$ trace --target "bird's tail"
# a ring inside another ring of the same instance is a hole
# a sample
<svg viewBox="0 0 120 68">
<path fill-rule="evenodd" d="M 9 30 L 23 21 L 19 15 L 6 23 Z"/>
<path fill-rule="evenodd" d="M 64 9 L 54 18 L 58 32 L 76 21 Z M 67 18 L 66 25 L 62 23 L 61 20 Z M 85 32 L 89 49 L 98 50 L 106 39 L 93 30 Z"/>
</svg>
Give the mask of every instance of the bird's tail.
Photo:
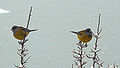
<svg viewBox="0 0 120 68">
<path fill-rule="evenodd" d="M 29 32 L 35 31 L 39 29 L 35 29 L 33 30 L 29 30 Z"/>
<path fill-rule="evenodd" d="M 73 31 L 69 31 L 76 34 L 78 33 L 74 31 Z"/>
</svg>

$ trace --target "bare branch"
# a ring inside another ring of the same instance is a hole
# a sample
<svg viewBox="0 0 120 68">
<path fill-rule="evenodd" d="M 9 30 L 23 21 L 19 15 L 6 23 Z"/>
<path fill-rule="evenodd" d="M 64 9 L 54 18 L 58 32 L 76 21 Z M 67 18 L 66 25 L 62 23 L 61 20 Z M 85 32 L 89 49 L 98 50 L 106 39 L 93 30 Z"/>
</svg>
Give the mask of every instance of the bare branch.
<svg viewBox="0 0 120 68">
<path fill-rule="evenodd" d="M 85 44 L 83 42 L 79 41 L 80 42 L 75 44 L 77 44 L 77 48 L 79 49 L 75 50 L 74 48 L 72 52 L 77 55 L 73 55 L 73 56 L 75 60 L 74 59 L 75 65 L 79 68 L 85 68 L 83 66 L 88 63 L 85 61 L 83 61 L 83 59 L 85 56 L 85 52 L 82 50 L 85 48 Z"/>
<path fill-rule="evenodd" d="M 27 62 L 30 58 L 32 56 L 29 56 L 25 61 L 24 63 L 28 63 Z"/>
<path fill-rule="evenodd" d="M 26 28 L 28 28 L 30 21 L 31 18 L 32 6 L 31 6 L 28 19 Z"/>
<path fill-rule="evenodd" d="M 95 64 L 99 65 L 97 66 L 99 67 L 103 67 L 103 63 L 100 59 L 97 53 L 102 49 L 98 49 L 98 41 L 100 37 L 101 36 L 99 36 L 102 31 L 102 29 L 100 29 L 101 18 L 101 14 L 99 14 L 98 22 L 97 31 L 96 30 L 97 35 L 96 36 L 93 32 L 93 36 L 94 35 L 96 40 L 95 41 L 95 47 L 94 45 L 93 49 L 91 49 L 92 54 L 93 53 L 92 57 L 91 55 L 85 55 L 89 58 L 94 60 L 93 61 L 92 67 L 95 68 Z"/>
<path fill-rule="evenodd" d="M 15 65 L 15 67 L 20 68 L 25 68 L 27 66 L 25 66 L 28 60 L 31 56 L 29 57 L 25 60 L 25 58 L 28 53 L 27 54 L 28 49 L 26 49 L 25 44 L 28 40 L 27 38 L 26 40 L 26 33 L 25 31 L 24 39 L 23 40 L 19 42 L 19 41 L 17 42 L 21 45 L 21 49 L 16 49 L 20 52 L 18 54 L 20 57 L 20 65 L 18 66 Z M 32 8 L 31 6 L 28 19 L 26 28 L 28 28 L 30 21 L 32 9 Z"/>
</svg>

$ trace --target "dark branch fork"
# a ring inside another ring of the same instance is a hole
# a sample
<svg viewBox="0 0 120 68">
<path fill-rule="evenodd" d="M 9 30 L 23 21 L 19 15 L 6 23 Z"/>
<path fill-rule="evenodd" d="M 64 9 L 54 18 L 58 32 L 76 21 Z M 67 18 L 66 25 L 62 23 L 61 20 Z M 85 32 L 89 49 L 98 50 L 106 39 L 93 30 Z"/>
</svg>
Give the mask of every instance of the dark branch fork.
<svg viewBox="0 0 120 68">
<path fill-rule="evenodd" d="M 86 48 L 86 44 L 82 43 L 84 42 L 79 41 L 79 43 L 75 43 L 79 46 L 77 46 L 78 50 L 73 49 L 73 51 L 72 52 L 76 55 L 73 55 L 73 56 L 75 60 L 74 59 L 75 64 L 73 64 L 72 63 L 72 68 L 73 68 L 74 65 L 75 65 L 79 68 L 85 68 L 85 64 L 87 64 L 87 62 L 82 59 L 86 56 L 85 55 L 84 49 Z"/>
</svg>

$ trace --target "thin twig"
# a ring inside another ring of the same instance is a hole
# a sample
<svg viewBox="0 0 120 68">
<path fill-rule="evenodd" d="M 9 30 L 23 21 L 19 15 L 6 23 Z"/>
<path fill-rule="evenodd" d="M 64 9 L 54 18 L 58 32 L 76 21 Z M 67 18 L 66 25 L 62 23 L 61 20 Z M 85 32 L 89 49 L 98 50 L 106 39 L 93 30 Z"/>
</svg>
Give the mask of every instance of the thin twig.
<svg viewBox="0 0 120 68">
<path fill-rule="evenodd" d="M 95 46 L 94 46 L 92 50 L 91 48 L 91 52 L 94 54 L 92 55 L 89 54 L 85 56 L 89 57 L 88 58 L 93 60 L 92 67 L 95 68 L 95 64 L 97 64 L 99 68 L 103 67 L 103 63 L 100 59 L 97 53 L 102 49 L 98 49 L 98 40 L 102 37 L 99 36 L 102 31 L 102 29 L 100 29 L 101 18 L 101 14 L 99 14 L 98 22 L 97 29 L 96 34 L 97 32 L 96 36 L 93 32 L 93 35 L 95 35 Z"/>
<path fill-rule="evenodd" d="M 102 50 L 101 49 L 97 50 L 98 44 L 98 39 L 100 38 L 96 38 L 95 43 L 94 51 L 93 64 L 93 68 L 95 68 L 95 63 L 96 63 L 100 60 L 96 57 L 98 57 L 97 52 L 98 51 Z M 99 14 L 98 24 L 97 31 L 97 36 L 99 37 L 100 32 L 101 34 L 102 29 L 100 29 L 100 24 L 101 20 L 100 22 L 101 14 Z M 101 66 L 102 66 L 102 65 L 101 64 Z"/>
<path fill-rule="evenodd" d="M 30 56 L 23 62 L 26 63 L 27 63 L 27 62 L 30 58 L 32 56 Z"/>
<path fill-rule="evenodd" d="M 79 43 L 76 43 L 77 45 L 78 50 L 72 49 L 74 50 L 72 52 L 77 55 L 73 55 L 73 56 L 75 60 L 74 59 L 75 65 L 79 68 L 84 68 L 84 65 L 88 62 L 83 61 L 83 59 L 85 55 L 85 53 L 83 49 L 85 48 L 85 44 L 83 42 L 79 41 Z M 72 68 L 73 68 L 73 64 L 72 63 Z"/>
<path fill-rule="evenodd" d="M 31 18 L 32 6 L 31 6 L 28 19 L 26 28 L 28 28 L 30 21 Z"/>
</svg>

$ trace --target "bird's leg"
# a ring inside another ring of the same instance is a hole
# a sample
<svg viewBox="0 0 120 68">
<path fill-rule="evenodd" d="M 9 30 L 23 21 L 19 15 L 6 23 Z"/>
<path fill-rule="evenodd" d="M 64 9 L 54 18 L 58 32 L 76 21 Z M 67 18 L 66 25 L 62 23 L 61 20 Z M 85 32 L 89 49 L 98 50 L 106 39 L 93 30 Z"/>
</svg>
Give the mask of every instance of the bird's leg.
<svg viewBox="0 0 120 68">
<path fill-rule="evenodd" d="M 24 43 L 28 41 L 28 39 L 25 39 Z"/>
<path fill-rule="evenodd" d="M 79 41 L 79 45 L 80 44 L 83 42 Z"/>
<path fill-rule="evenodd" d="M 84 47 L 87 47 L 88 45 L 89 44 L 85 43 Z"/>
<path fill-rule="evenodd" d="M 18 43 L 22 45 L 22 44 L 27 42 L 29 40 L 27 39 L 23 40 L 25 41 L 18 41 Z"/>
<path fill-rule="evenodd" d="M 22 41 L 18 41 L 19 45 L 20 44 L 24 43 Z"/>
</svg>

